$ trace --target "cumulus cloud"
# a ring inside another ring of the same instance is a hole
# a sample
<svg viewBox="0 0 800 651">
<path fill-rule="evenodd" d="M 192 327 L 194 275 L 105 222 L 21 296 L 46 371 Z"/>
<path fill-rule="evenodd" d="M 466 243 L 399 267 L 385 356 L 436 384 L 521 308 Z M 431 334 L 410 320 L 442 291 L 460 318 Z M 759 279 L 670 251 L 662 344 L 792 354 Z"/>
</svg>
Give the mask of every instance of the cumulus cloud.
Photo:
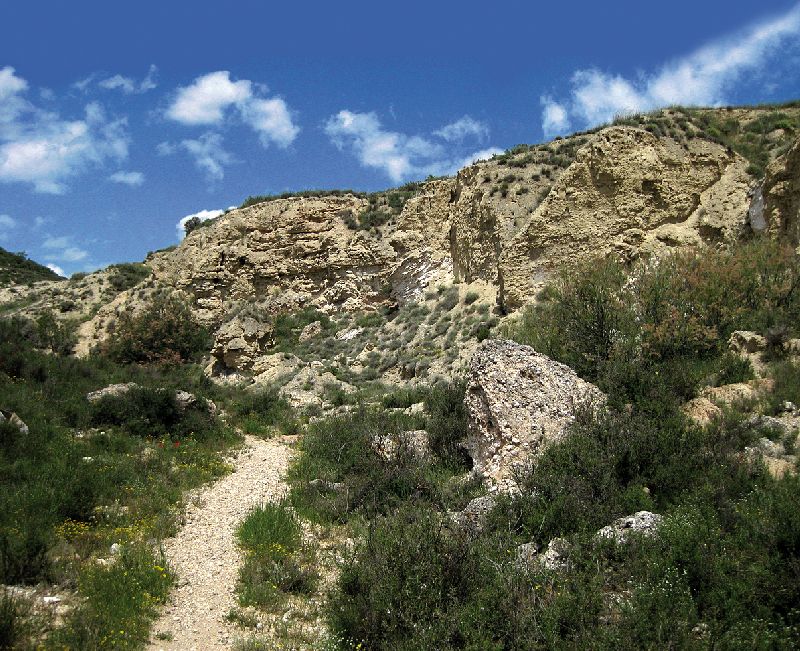
<svg viewBox="0 0 800 651">
<path fill-rule="evenodd" d="M 234 156 L 224 149 L 222 136 L 218 133 L 208 132 L 195 139 L 186 139 L 178 143 L 164 142 L 157 144 L 157 154 L 162 155 L 172 155 L 182 150 L 189 154 L 194 160 L 196 167 L 205 172 L 209 180 L 218 181 L 224 179 L 224 168 L 235 161 Z"/>
<path fill-rule="evenodd" d="M 118 74 L 104 79 L 98 82 L 99 87 L 109 90 L 119 90 L 126 94 L 139 94 L 144 93 L 157 87 L 156 78 L 158 68 L 153 64 L 151 64 L 146 77 L 139 82 L 129 77 L 126 77 Z M 78 87 L 83 90 L 90 84 L 93 78 L 88 78 L 88 81 L 85 80 L 77 83 L 83 85 L 82 89 L 79 85 Z"/>
<path fill-rule="evenodd" d="M 543 98 L 542 126 L 547 136 L 568 129 L 574 120 L 582 126 L 590 126 L 610 121 L 619 115 L 643 112 L 674 104 L 689 105 L 719 105 L 727 102 L 728 93 L 743 76 L 761 69 L 769 59 L 781 53 L 785 44 L 790 41 L 796 41 L 800 35 L 800 5 L 782 16 L 752 27 L 733 37 L 712 43 L 689 55 L 666 64 L 656 71 L 634 80 L 595 69 L 578 70 L 572 75 L 570 97 L 560 101 L 547 97 Z"/>
<path fill-rule="evenodd" d="M 88 256 L 88 252 L 80 248 L 73 243 L 72 237 L 68 236 L 61 236 L 57 237 L 49 236 L 42 242 L 42 248 L 49 250 L 45 257 L 49 260 L 64 262 L 76 262 L 84 259 Z"/>
<path fill-rule="evenodd" d="M 332 143 L 340 149 L 351 149 L 362 165 L 383 171 L 395 183 L 414 177 L 450 174 L 482 157 L 490 156 L 500 151 L 492 148 L 466 156 L 456 156 L 440 143 L 420 136 L 412 136 L 384 129 L 375 112 L 361 113 L 343 110 L 327 119 L 324 129 Z"/>
<path fill-rule="evenodd" d="M 180 219 L 176 226 L 177 229 L 181 237 L 185 236 L 185 227 L 187 222 L 195 218 L 199 219 L 202 222 L 218 217 L 223 214 L 224 214 L 225 210 L 217 209 L 215 210 L 202 210 L 184 217 Z M 236 208 L 236 206 L 231 206 L 227 209 L 232 210 Z"/>
<path fill-rule="evenodd" d="M 125 119 L 109 120 L 99 103 L 91 103 L 86 106 L 82 119 L 64 120 L 56 113 L 40 109 L 22 96 L 28 87 L 27 82 L 16 75 L 13 68 L 7 67 L 0 70 L 0 182 L 12 182 L 31 183 L 37 192 L 59 194 L 66 192 L 66 180 L 93 166 L 100 166 L 110 159 L 123 161 L 128 153 L 127 123 Z"/>
<path fill-rule="evenodd" d="M 293 120 L 291 112 L 285 101 L 278 97 L 267 98 L 262 96 L 267 89 L 248 80 L 232 81 L 228 71 L 217 71 L 198 77 L 191 85 L 179 88 L 173 101 L 166 111 L 166 116 L 170 119 L 189 126 L 221 125 L 231 113 L 238 114 L 240 119 L 257 133 L 263 146 L 275 145 L 285 148 L 294 141 L 300 130 Z"/>
<path fill-rule="evenodd" d="M 144 182 L 144 174 L 137 171 L 119 171 L 109 176 L 109 180 L 113 182 L 128 185 L 132 187 L 136 187 L 141 186 Z"/>
<path fill-rule="evenodd" d="M 53 263 L 49 263 L 45 265 L 45 266 L 58 275 L 62 277 L 66 277 L 66 275 L 63 269 L 57 265 Z"/>
<path fill-rule="evenodd" d="M 6 214 L 0 214 L 0 241 L 6 240 L 8 236 L 8 231 L 16 227 L 16 221 Z"/>
<path fill-rule="evenodd" d="M 219 71 L 207 74 L 197 78 L 190 86 L 179 88 L 173 102 L 167 110 L 166 114 L 168 118 L 187 125 L 208 125 L 222 123 L 225 110 L 232 105 L 243 103 L 252 97 L 252 84 L 249 80 L 231 81 L 229 71 Z"/>
<path fill-rule="evenodd" d="M 281 147 L 286 147 L 292 143 L 297 136 L 300 130 L 292 121 L 290 110 L 284 100 L 280 98 L 264 99 L 253 98 L 240 107 L 243 120 L 258 133 L 263 146 L 273 143 Z"/>
<path fill-rule="evenodd" d="M 547 96 L 542 96 L 540 100 L 542 107 L 542 123 L 545 134 L 550 135 L 564 133 L 569 127 L 569 119 L 566 107 Z"/>
<path fill-rule="evenodd" d="M 454 122 L 449 124 L 434 132 L 434 134 L 450 142 L 460 142 L 469 137 L 473 137 L 482 142 L 488 139 L 489 135 L 489 129 L 487 125 L 467 115 Z"/>
</svg>

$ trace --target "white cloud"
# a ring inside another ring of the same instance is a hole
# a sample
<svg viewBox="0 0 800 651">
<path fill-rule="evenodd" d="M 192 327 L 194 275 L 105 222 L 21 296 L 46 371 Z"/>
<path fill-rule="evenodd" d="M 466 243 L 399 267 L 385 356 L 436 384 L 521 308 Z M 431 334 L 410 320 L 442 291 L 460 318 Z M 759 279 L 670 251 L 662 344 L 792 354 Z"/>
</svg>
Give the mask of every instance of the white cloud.
<svg viewBox="0 0 800 651">
<path fill-rule="evenodd" d="M 687 105 L 719 105 L 727 102 L 728 92 L 745 74 L 760 70 L 770 58 L 781 54 L 786 41 L 800 37 L 800 5 L 782 16 L 749 28 L 740 34 L 708 45 L 689 55 L 666 64 L 657 71 L 632 80 L 595 69 L 578 70 L 572 75 L 569 100 L 557 101 L 543 97 L 543 128 L 548 136 L 567 127 L 571 116 L 587 127 L 611 121 L 618 115 L 643 112 L 674 104 Z"/>
<path fill-rule="evenodd" d="M 359 113 L 343 110 L 328 119 L 324 128 L 331 141 L 340 149 L 349 148 L 355 153 L 362 165 L 381 170 L 395 183 L 414 177 L 420 178 L 430 175 L 441 175 L 452 174 L 462 167 L 482 158 L 488 157 L 501 151 L 493 148 L 483 150 L 466 157 L 453 155 L 440 144 L 425 138 L 384 130 L 375 112 Z"/>
<path fill-rule="evenodd" d="M 209 180 L 216 181 L 224 179 L 224 167 L 236 161 L 233 156 L 223 148 L 223 138 L 219 133 L 208 132 L 195 139 L 187 139 L 177 143 L 164 142 L 157 144 L 157 154 L 162 155 L 172 155 L 183 149 L 194 158 L 195 164 L 198 168 L 205 172 Z"/>
<path fill-rule="evenodd" d="M 198 77 L 191 85 L 178 89 L 175 99 L 166 111 L 166 116 L 170 119 L 189 126 L 222 124 L 230 113 L 230 109 L 234 108 L 242 121 L 258 133 L 262 145 L 266 147 L 272 144 L 282 147 L 287 147 L 294 141 L 301 129 L 293 121 L 291 112 L 285 101 L 280 97 L 266 98 L 262 96 L 267 90 L 265 86 L 247 80 L 231 81 L 229 71 L 217 71 Z"/>
<path fill-rule="evenodd" d="M 61 236 L 57 237 L 49 236 L 42 242 L 42 247 L 53 252 L 47 254 L 47 258 L 54 261 L 71 262 L 76 262 L 84 259 L 88 256 L 88 252 L 80 248 L 73 243 L 71 236 Z"/>
<path fill-rule="evenodd" d="M 6 214 L 0 214 L 0 227 L 3 228 L 8 228 L 8 229 L 16 227 L 16 221 Z"/>
<path fill-rule="evenodd" d="M 62 120 L 58 114 L 38 108 L 21 95 L 28 89 L 27 82 L 14 74 L 14 68 L 7 67 L 0 70 L 0 182 L 12 182 L 31 183 L 37 192 L 56 194 L 65 193 L 67 180 L 93 166 L 101 166 L 109 159 L 122 160 L 127 157 L 128 147 L 127 123 L 125 119 L 109 120 L 99 104 L 91 103 L 86 106 L 83 118 L 76 120 Z"/>
<path fill-rule="evenodd" d="M 480 141 L 485 141 L 489 136 L 489 129 L 487 125 L 474 119 L 466 114 L 464 117 L 435 131 L 434 134 L 450 142 L 460 142 L 471 136 L 476 138 Z"/>
<path fill-rule="evenodd" d="M 155 80 L 158 68 L 152 63 L 146 76 L 141 82 L 137 83 L 134 79 L 117 74 L 111 77 L 102 80 L 97 83 L 99 87 L 109 90 L 113 90 L 117 89 L 126 94 L 141 94 L 157 87 Z"/>
<path fill-rule="evenodd" d="M 224 118 L 224 111 L 232 105 L 244 103 L 252 97 L 252 85 L 249 80 L 231 81 L 229 71 L 219 71 L 207 74 L 197 78 L 192 85 L 178 89 L 177 95 L 173 103 L 167 110 L 166 114 L 168 118 L 187 125 L 208 125 L 221 123 Z"/>
<path fill-rule="evenodd" d="M 131 171 L 127 172 L 123 171 L 119 171 L 108 177 L 112 182 L 124 184 L 133 187 L 141 186 L 144 182 L 144 177 L 143 173 L 136 171 Z"/>
<path fill-rule="evenodd" d="M 415 174 L 425 160 L 431 160 L 443 154 L 441 146 L 419 137 L 410 137 L 399 133 L 383 130 L 376 113 L 357 113 L 346 110 L 342 110 L 327 121 L 325 131 L 333 143 L 341 150 L 347 145 L 355 152 L 361 163 L 365 166 L 383 170 L 393 182 L 399 182 Z"/>
<path fill-rule="evenodd" d="M 215 218 L 223 214 L 226 211 L 219 209 L 216 210 L 202 210 L 184 217 L 180 219 L 176 226 L 177 229 L 181 237 L 185 236 L 185 226 L 188 221 L 197 217 L 202 222 Z M 234 207 L 228 208 L 233 209 Z"/>
<path fill-rule="evenodd" d="M 45 266 L 58 275 L 62 277 L 66 277 L 66 275 L 63 269 L 57 265 L 53 263 L 49 263 L 45 265 Z"/>
<path fill-rule="evenodd" d="M 549 136 L 566 132 L 570 125 L 567 109 L 565 106 L 557 102 L 548 96 L 541 96 L 540 101 L 543 108 L 542 117 L 542 124 L 545 135 Z"/>
<path fill-rule="evenodd" d="M 495 155 L 503 153 L 503 150 L 495 147 L 484 149 L 474 153 L 462 159 L 450 173 L 453 173 L 464 167 L 466 167 L 480 161 L 491 159 Z"/>
<path fill-rule="evenodd" d="M 266 148 L 271 142 L 281 147 L 286 147 L 292 143 L 297 136 L 300 130 L 293 122 L 290 111 L 284 100 L 280 98 L 264 99 L 253 98 L 240 107 L 243 120 L 258 133 L 262 143 Z"/>
</svg>

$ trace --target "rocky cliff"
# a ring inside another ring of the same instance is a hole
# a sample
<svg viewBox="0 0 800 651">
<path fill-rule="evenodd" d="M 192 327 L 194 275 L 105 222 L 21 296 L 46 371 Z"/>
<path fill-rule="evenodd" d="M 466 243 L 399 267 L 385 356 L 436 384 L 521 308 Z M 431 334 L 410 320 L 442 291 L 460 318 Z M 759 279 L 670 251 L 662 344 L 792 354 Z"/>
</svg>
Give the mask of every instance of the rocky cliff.
<svg viewBox="0 0 800 651">
<path fill-rule="evenodd" d="M 490 300 L 500 315 L 524 306 L 555 270 L 601 254 L 631 259 L 680 247 L 719 246 L 765 228 L 798 241 L 800 143 L 791 145 L 800 122 L 800 108 L 786 108 L 778 114 L 773 110 L 671 110 L 624 120 L 618 124 L 540 145 L 515 147 L 507 153 L 467 167 L 451 178 L 431 180 L 397 196 L 341 194 L 277 198 L 231 211 L 191 232 L 177 248 L 152 254 L 145 260 L 153 275 L 135 287 L 112 296 L 81 329 L 82 353 L 107 336 L 119 311 L 138 309 L 155 289 L 167 288 L 185 293 L 200 320 L 224 334 L 229 321 L 247 305 L 260 320 L 310 307 L 330 315 L 401 306 L 419 300 L 430 288 L 444 284 L 481 285 L 480 300 Z M 50 303 L 65 283 L 15 290 L 7 311 L 32 310 Z M 772 160 L 762 181 L 755 161 Z"/>
</svg>

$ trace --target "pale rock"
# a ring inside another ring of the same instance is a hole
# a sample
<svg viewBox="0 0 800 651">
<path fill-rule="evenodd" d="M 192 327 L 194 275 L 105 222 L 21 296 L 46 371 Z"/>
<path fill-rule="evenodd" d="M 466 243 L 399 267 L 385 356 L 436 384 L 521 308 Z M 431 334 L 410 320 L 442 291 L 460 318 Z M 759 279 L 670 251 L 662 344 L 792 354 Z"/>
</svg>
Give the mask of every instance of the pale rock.
<svg viewBox="0 0 800 651">
<path fill-rule="evenodd" d="M 140 387 L 141 386 L 134 382 L 125 383 L 113 384 L 87 394 L 86 399 L 90 402 L 96 402 L 107 397 L 119 397 L 126 394 L 132 390 Z"/>
<path fill-rule="evenodd" d="M 752 212 L 761 214 L 761 221 L 765 224 L 763 228 L 796 246 L 800 243 L 800 139 L 798 139 L 786 153 L 769 164 L 763 184 L 754 195 L 751 205 Z"/>
<path fill-rule="evenodd" d="M 462 529 L 470 533 L 475 534 L 479 533 L 484 527 L 489 514 L 497 503 L 497 497 L 490 495 L 486 495 L 471 499 L 461 512 L 451 512 L 450 516 L 454 523 Z"/>
<path fill-rule="evenodd" d="M 429 459 L 431 455 L 428 433 L 424 430 L 416 430 L 393 434 L 388 434 L 381 436 L 376 436 L 372 441 L 372 447 L 380 456 L 389 461 L 394 460 L 403 449 L 407 450 L 415 458 L 420 461 L 424 461 Z"/>
<path fill-rule="evenodd" d="M 305 326 L 300 333 L 298 339 L 300 343 L 305 342 L 310 340 L 318 336 L 322 333 L 322 323 L 319 321 L 315 321 Z"/>
<path fill-rule="evenodd" d="M 487 340 L 480 345 L 473 356 L 469 372 L 465 400 L 468 411 L 468 434 L 465 445 L 474 462 L 474 472 L 502 492 L 512 491 L 514 471 L 534 460 L 549 445 L 560 440 L 575 417 L 577 410 L 584 406 L 594 408 L 604 403 L 605 397 L 595 386 L 583 380 L 570 368 L 536 352 L 533 348 L 505 340 Z"/>
<path fill-rule="evenodd" d="M 663 520 L 663 516 L 647 511 L 641 511 L 632 515 L 623 517 L 616 520 L 610 525 L 604 527 L 597 532 L 596 537 L 602 539 L 611 540 L 619 544 L 626 543 L 632 534 L 639 534 L 647 537 L 651 537 L 655 535 L 658 527 Z"/>
<path fill-rule="evenodd" d="M 255 360 L 265 352 L 274 342 L 272 325 L 261 322 L 252 317 L 236 317 L 223 325 L 217 330 L 213 347 L 211 353 L 215 360 L 213 374 L 223 373 L 227 370 L 250 370 Z"/>
<path fill-rule="evenodd" d="M 16 427 L 18 431 L 24 435 L 29 434 L 29 428 L 27 425 L 16 413 L 8 411 L 0 411 L 0 423 L 7 422 L 12 426 Z"/>
</svg>

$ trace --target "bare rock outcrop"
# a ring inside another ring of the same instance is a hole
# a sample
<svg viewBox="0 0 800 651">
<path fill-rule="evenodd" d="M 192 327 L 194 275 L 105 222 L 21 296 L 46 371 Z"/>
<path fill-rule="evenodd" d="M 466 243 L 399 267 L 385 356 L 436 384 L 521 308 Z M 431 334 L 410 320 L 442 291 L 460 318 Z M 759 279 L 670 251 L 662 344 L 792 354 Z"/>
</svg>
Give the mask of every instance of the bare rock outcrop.
<svg viewBox="0 0 800 651">
<path fill-rule="evenodd" d="M 474 462 L 474 471 L 484 477 L 491 487 L 504 491 L 512 490 L 514 470 L 538 455 L 550 444 L 561 439 L 570 423 L 574 421 L 576 410 L 585 405 L 598 405 L 606 399 L 598 388 L 583 380 L 570 368 L 553 360 L 529 347 L 505 340 L 487 340 L 476 350 L 471 363 L 465 400 L 469 415 L 469 433 L 465 444 Z"/>
<path fill-rule="evenodd" d="M 721 146 L 705 140 L 691 140 L 685 148 L 670 139 L 661 139 L 641 129 L 626 127 L 611 127 L 601 131 L 585 146 L 578 150 L 576 159 L 551 188 L 546 198 L 511 240 L 503 244 L 498 263 L 502 305 L 512 309 L 525 303 L 531 293 L 532 283 L 547 276 L 553 270 L 599 254 L 611 254 L 631 259 L 641 252 L 654 253 L 674 247 L 695 246 L 735 240 L 746 221 L 750 181 L 745 160 Z"/>
<path fill-rule="evenodd" d="M 218 374 L 226 369 L 239 371 L 252 369 L 254 363 L 267 349 L 274 342 L 272 325 L 261 322 L 252 317 L 236 317 L 217 330 L 213 347 L 211 353 L 214 359 L 213 374 Z"/>
<path fill-rule="evenodd" d="M 765 230 L 784 238 L 795 246 L 800 245 L 800 140 L 797 140 L 787 153 L 772 162 L 768 167 L 763 184 L 755 193 L 751 209 L 750 220 L 752 225 L 754 219 Z"/>
<path fill-rule="evenodd" d="M 627 543 L 633 533 L 644 536 L 650 537 L 655 535 L 658 527 L 663 520 L 663 516 L 647 511 L 641 511 L 632 515 L 623 517 L 616 520 L 611 524 L 604 527 L 597 532 L 597 538 L 614 541 L 618 544 Z"/>
</svg>

